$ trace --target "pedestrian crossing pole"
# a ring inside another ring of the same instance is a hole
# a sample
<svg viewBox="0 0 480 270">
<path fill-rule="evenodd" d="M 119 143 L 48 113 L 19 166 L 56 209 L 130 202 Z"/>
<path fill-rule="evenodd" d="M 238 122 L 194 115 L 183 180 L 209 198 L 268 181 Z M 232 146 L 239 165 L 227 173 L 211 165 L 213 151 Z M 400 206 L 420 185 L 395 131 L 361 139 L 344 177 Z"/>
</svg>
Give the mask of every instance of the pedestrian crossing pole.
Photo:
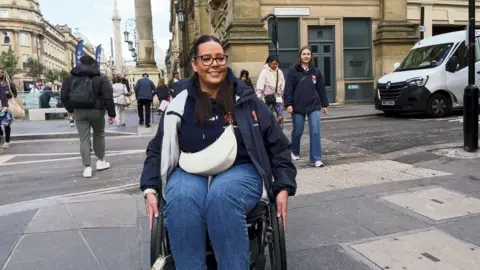
<svg viewBox="0 0 480 270">
<path fill-rule="evenodd" d="M 479 99 L 478 88 L 475 84 L 475 28 L 475 0 L 469 0 L 469 10 L 468 14 L 469 18 L 468 28 L 468 53 L 467 57 L 468 61 L 468 84 L 464 91 L 464 111 L 463 115 L 464 121 L 463 120 L 464 142 L 464 150 L 468 152 L 476 152 L 478 149 L 478 135 L 479 103 Z"/>
</svg>

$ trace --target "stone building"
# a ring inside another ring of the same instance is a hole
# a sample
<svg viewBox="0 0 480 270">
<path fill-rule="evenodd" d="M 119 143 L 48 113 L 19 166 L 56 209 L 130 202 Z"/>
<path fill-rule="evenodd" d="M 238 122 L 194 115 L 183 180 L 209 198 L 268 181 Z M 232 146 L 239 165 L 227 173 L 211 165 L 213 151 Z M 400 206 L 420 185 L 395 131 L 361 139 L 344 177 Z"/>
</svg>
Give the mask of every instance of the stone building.
<svg viewBox="0 0 480 270">
<path fill-rule="evenodd" d="M 10 46 L 18 57 L 18 68 L 23 70 L 24 64 L 29 57 L 40 60 L 45 67 L 57 70 L 70 70 L 74 64 L 75 48 L 79 39 L 75 37 L 70 28 L 66 25 L 58 25 L 54 26 L 43 18 L 38 0 L 10 0 L 0 2 L 0 52 L 7 51 Z M 23 72 L 13 77 L 14 82 L 17 84 L 19 90 L 28 89 L 33 82 L 31 78 L 27 77 Z M 84 49 L 84 53 L 95 57 L 93 45 L 89 44 L 85 44 Z"/>
<path fill-rule="evenodd" d="M 270 38 L 272 21 L 261 23 L 260 18 L 270 13 L 275 14 L 278 18 L 281 69 L 285 72 L 294 65 L 299 48 L 307 44 L 311 47 L 316 65 L 322 70 L 327 88 L 330 101 L 336 103 L 373 102 L 375 82 L 380 76 L 393 70 L 393 64 L 402 60 L 411 48 L 420 38 L 421 7 L 424 7 L 425 37 L 463 29 L 467 23 L 468 1 L 454 0 L 333 0 L 304 0 L 300 6 L 296 1 L 278 0 L 172 0 L 170 29 L 173 34 L 168 57 L 170 70 L 182 71 L 183 77 L 191 74 L 190 66 L 192 41 L 201 34 L 214 34 L 221 39 L 229 57 L 230 65 L 237 75 L 241 69 L 248 69 L 254 82 L 269 53 L 275 53 Z"/>
</svg>

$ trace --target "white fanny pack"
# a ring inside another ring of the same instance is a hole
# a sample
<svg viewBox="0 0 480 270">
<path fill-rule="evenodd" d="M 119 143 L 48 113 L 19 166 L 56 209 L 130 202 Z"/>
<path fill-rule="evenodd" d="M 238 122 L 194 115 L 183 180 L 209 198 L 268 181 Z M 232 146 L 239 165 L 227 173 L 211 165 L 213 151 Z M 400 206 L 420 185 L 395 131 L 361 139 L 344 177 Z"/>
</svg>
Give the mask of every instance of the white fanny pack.
<svg viewBox="0 0 480 270">
<path fill-rule="evenodd" d="M 229 169 L 235 161 L 237 154 L 237 142 L 234 131 L 233 125 L 229 125 L 217 140 L 206 148 L 196 153 L 189 153 L 181 152 L 179 160 L 179 166 L 185 171 L 189 173 L 206 177 L 217 175 Z"/>
</svg>

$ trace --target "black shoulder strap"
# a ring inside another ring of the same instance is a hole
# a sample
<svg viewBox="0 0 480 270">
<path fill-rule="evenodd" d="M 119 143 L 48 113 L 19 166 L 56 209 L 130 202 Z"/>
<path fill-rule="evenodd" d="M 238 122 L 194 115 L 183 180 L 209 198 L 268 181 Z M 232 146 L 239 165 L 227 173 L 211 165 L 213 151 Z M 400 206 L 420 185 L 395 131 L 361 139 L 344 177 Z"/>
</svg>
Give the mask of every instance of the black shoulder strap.
<svg viewBox="0 0 480 270">
<path fill-rule="evenodd" d="M 295 89 L 295 91 L 297 91 L 302 82 L 308 77 L 308 75 L 304 75 L 296 86 Z"/>
<path fill-rule="evenodd" d="M 278 79 L 279 71 L 278 73 L 278 69 L 277 67 L 276 74 L 276 80 L 275 93 L 277 93 L 278 85 L 279 77 Z"/>
</svg>

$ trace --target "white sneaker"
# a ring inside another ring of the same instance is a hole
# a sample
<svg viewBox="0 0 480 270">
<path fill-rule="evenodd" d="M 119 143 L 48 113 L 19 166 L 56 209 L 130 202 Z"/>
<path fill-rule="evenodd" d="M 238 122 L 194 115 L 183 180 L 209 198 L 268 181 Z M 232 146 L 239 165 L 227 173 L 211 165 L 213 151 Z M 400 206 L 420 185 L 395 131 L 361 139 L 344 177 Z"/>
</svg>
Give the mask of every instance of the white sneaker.
<svg viewBox="0 0 480 270">
<path fill-rule="evenodd" d="M 109 168 L 110 168 L 110 163 L 105 161 L 106 160 L 98 160 L 96 164 L 96 170 L 98 171 L 105 170 Z"/>
<path fill-rule="evenodd" d="M 89 167 L 85 167 L 84 169 L 83 176 L 86 178 L 91 178 L 92 176 L 92 169 L 89 165 Z"/>
<path fill-rule="evenodd" d="M 8 149 L 10 146 L 9 142 L 5 142 L 2 146 L 3 149 Z"/>
<path fill-rule="evenodd" d="M 311 164 L 311 166 L 317 167 L 320 168 L 320 167 L 324 167 L 324 163 L 321 161 L 316 161 L 316 162 Z"/>
<path fill-rule="evenodd" d="M 294 161 L 299 160 L 299 156 L 294 155 L 296 154 L 291 153 L 291 159 Z"/>
<path fill-rule="evenodd" d="M 74 123 L 71 122 L 70 125 L 70 127 L 74 127 Z"/>
</svg>

